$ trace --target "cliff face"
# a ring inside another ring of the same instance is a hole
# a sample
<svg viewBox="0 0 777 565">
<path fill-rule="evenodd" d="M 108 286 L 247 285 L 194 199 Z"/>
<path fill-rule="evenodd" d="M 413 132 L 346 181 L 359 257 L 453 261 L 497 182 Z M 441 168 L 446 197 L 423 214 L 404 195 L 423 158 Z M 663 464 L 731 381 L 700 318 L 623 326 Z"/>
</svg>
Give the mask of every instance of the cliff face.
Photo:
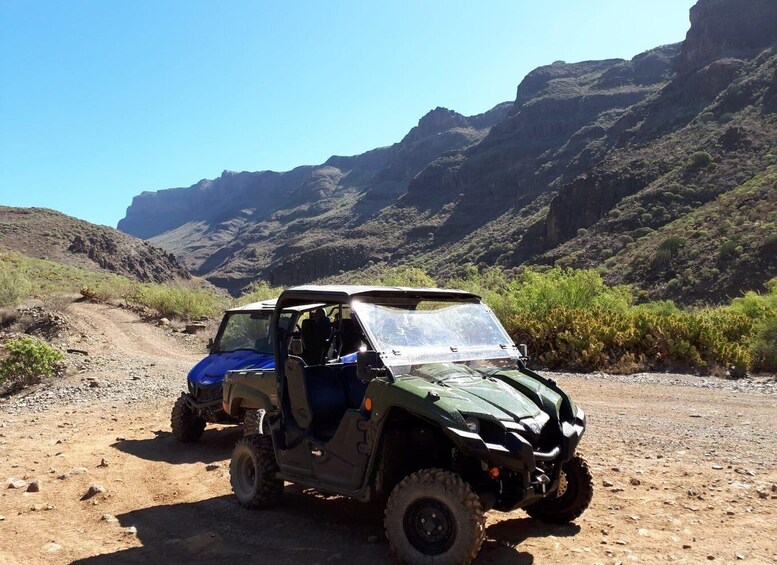
<svg viewBox="0 0 777 565">
<path fill-rule="evenodd" d="M 519 83 L 514 102 L 501 104 L 481 115 L 467 117 L 441 107 L 431 111 L 397 144 L 350 157 L 333 157 L 320 166 L 302 167 L 286 173 L 233 173 L 186 188 L 138 195 L 119 227 L 171 250 L 212 281 L 236 292 L 258 278 L 285 285 L 335 276 L 347 281 L 348 272 L 381 262 L 419 265 L 442 277 L 457 275 L 466 263 L 512 267 L 535 263 L 604 268 L 611 281 L 637 283 L 655 297 L 718 300 L 734 290 L 734 280 L 750 288 L 777 274 L 769 261 L 757 268 L 747 261 L 718 266 L 717 278 L 703 279 L 668 269 L 652 271 L 623 264 L 631 258 L 652 255 L 654 242 L 673 229 L 670 224 L 708 206 L 713 218 L 716 200 L 751 179 L 767 173 L 777 142 L 777 4 L 772 0 L 700 0 L 691 11 L 691 27 L 683 43 L 655 48 L 628 60 L 615 59 L 567 64 L 562 61 L 533 70 Z M 762 257 L 758 241 L 768 241 L 777 217 L 752 226 L 761 237 L 747 239 L 756 249 L 743 255 Z M 703 283 L 711 286 L 709 296 L 701 298 L 692 290 Z M 732 272 L 747 268 L 758 272 L 754 277 L 738 277 Z M 736 230 L 723 227 L 720 238 L 734 238 Z"/>
<path fill-rule="evenodd" d="M 507 115 L 510 104 L 504 103 L 483 114 L 470 117 L 442 108 L 431 110 L 399 143 L 354 156 L 333 156 L 320 166 L 300 167 L 287 173 L 263 172 L 223 173 L 219 179 L 201 181 L 191 187 L 148 192 L 135 197 L 118 229 L 149 239 L 182 258 L 186 264 L 212 281 L 235 292 L 260 277 L 283 283 L 308 280 L 356 267 L 372 253 L 371 245 L 361 246 L 364 251 L 354 254 L 351 244 L 329 246 L 338 239 L 348 238 L 348 232 L 391 204 L 404 194 L 411 179 L 439 156 L 468 147 L 480 141 L 492 126 Z M 296 264 L 300 253 L 305 254 L 305 265 Z"/>
<path fill-rule="evenodd" d="M 777 25 L 777 4 L 772 0 L 748 0 L 744 2 L 729 0 L 700 0 L 690 10 L 691 27 L 686 37 L 677 65 L 678 73 L 685 74 L 697 70 L 714 61 L 729 57 L 741 58 L 751 56 L 752 52 L 772 45 L 775 39 L 775 29 Z"/>
</svg>

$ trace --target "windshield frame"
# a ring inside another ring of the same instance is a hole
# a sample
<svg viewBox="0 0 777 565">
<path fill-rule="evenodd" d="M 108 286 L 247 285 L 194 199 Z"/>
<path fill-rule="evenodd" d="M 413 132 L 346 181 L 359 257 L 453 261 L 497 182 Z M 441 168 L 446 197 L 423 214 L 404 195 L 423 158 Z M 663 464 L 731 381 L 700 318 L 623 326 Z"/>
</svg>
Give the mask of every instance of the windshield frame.
<svg viewBox="0 0 777 565">
<path fill-rule="evenodd" d="M 211 354 L 218 354 L 233 353 L 239 351 L 252 351 L 258 354 L 264 355 L 268 354 L 273 355 L 273 349 L 270 331 L 273 313 L 273 310 L 235 310 L 225 312 L 211 350 Z M 267 346 L 264 351 L 253 347 L 251 348 L 247 347 L 231 349 L 222 349 L 221 346 L 223 336 L 232 317 L 241 316 L 246 316 L 251 317 L 255 315 L 261 315 L 267 319 L 268 323 L 268 337 Z"/>
</svg>

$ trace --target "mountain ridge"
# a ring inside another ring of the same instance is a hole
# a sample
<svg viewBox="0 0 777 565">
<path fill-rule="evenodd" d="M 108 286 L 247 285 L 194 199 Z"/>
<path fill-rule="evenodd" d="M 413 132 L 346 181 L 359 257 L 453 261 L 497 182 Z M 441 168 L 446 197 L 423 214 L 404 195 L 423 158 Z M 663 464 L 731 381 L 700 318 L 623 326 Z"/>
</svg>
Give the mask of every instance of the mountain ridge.
<svg viewBox="0 0 777 565">
<path fill-rule="evenodd" d="M 455 276 L 467 265 L 513 267 L 553 265 L 601 268 L 609 280 L 637 284 L 652 297 L 697 300 L 689 281 L 666 285 L 670 271 L 650 273 L 647 279 L 625 277 L 610 261 L 623 251 L 620 239 L 635 246 L 654 245 L 644 230 L 662 232 L 668 225 L 767 170 L 776 144 L 777 77 L 777 4 L 764 0 L 699 0 L 690 12 L 691 26 L 684 42 L 653 48 L 628 60 L 614 59 L 545 65 L 530 72 L 517 86 L 515 100 L 470 118 L 441 107 L 428 112 L 398 143 L 349 157 L 333 156 L 322 165 L 299 167 L 286 173 L 238 173 L 244 184 L 221 177 L 183 189 L 138 195 L 118 227 L 142 235 L 183 258 L 187 265 L 216 284 L 236 293 L 259 278 L 284 286 L 338 275 L 376 263 L 419 265 L 442 279 Z M 774 264 L 767 263 L 759 277 L 747 279 L 745 290 L 776 274 Z M 721 302 L 734 288 L 717 286 L 706 299 Z M 641 219 L 615 226 L 607 217 L 617 208 L 624 217 Z M 708 167 L 688 167 L 694 153 L 708 153 Z M 755 226 L 765 242 L 775 230 L 773 220 Z M 189 205 L 201 213 L 180 214 Z M 596 247 L 586 247 L 597 233 Z M 170 197 L 185 195 L 188 203 Z"/>
</svg>

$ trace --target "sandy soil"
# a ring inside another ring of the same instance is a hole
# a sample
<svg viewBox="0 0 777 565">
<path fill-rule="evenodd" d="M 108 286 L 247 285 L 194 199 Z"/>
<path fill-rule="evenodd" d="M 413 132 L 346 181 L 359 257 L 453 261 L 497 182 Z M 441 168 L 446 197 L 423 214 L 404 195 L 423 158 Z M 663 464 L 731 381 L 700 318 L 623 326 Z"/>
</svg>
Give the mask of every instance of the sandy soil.
<svg viewBox="0 0 777 565">
<path fill-rule="evenodd" d="M 168 413 L 191 365 L 202 356 L 201 345 L 142 322 L 125 310 L 79 303 L 69 311 L 74 327 L 67 345 L 89 350 L 89 357 L 68 359 L 74 374 L 18 400 L 0 402 L 0 563 L 182 563 L 390 563 L 380 508 L 289 486 L 283 504 L 272 510 L 250 512 L 239 507 L 230 493 L 227 461 L 241 430 L 228 427 L 210 427 L 197 445 L 182 445 L 171 438 Z M 591 507 L 574 525 L 550 528 L 521 513 L 489 513 L 487 538 L 477 564 L 677 562 L 777 563 L 777 395 L 759 387 L 748 393 L 713 387 L 687 386 L 692 378 L 667 379 L 657 374 L 644 383 L 598 376 L 558 375 L 557 379 L 587 412 L 590 426 L 581 446 L 595 473 L 596 490 Z M 7 487 L 10 478 L 40 482 L 39 493 Z M 103 485 L 105 492 L 86 498 L 90 485 Z"/>
</svg>

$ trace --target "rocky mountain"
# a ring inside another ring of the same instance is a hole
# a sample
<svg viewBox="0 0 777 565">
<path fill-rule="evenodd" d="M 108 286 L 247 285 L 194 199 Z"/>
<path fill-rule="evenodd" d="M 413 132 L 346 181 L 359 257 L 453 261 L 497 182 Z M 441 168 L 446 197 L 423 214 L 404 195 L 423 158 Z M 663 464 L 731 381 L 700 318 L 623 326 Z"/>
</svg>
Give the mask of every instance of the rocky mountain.
<svg viewBox="0 0 777 565">
<path fill-rule="evenodd" d="M 346 256 L 340 256 L 335 240 L 348 236 L 347 232 L 396 202 L 407 190 L 408 183 L 431 162 L 444 154 L 476 144 L 486 136 L 491 126 L 504 119 L 511 105 L 503 102 L 484 114 L 467 117 L 443 108 L 431 110 L 400 142 L 355 156 L 333 156 L 321 165 L 300 167 L 288 172 L 224 172 L 218 179 L 201 181 L 192 187 L 141 193 L 136 197 L 118 226 L 120 230 L 145 238 L 181 257 L 188 266 L 218 285 L 237 291 L 261 276 L 283 283 L 308 280 L 357 266 L 346 247 Z M 320 257 L 297 273 L 294 265 L 299 252 L 322 250 Z"/>
<path fill-rule="evenodd" d="M 469 118 L 439 107 L 428 114 L 399 143 L 352 157 L 333 157 L 318 167 L 301 167 L 285 173 L 229 173 L 186 189 L 165 190 L 136 197 L 118 228 L 151 240 L 175 254 L 214 283 L 236 292 L 259 277 L 278 285 L 305 282 L 383 263 L 422 266 L 439 277 L 456 276 L 467 262 L 485 266 L 553 265 L 601 268 L 610 282 L 634 283 L 652 298 L 672 298 L 685 302 L 716 302 L 777 276 L 774 245 L 777 234 L 777 189 L 773 167 L 777 161 L 777 4 L 772 0 L 700 0 L 690 11 L 691 26 L 683 43 L 659 47 L 626 60 L 559 62 L 533 70 L 519 83 L 514 101 Z M 754 206 L 753 195 L 767 204 Z"/>
<path fill-rule="evenodd" d="M 190 277 L 188 271 L 180 265 L 174 255 L 150 244 L 109 227 L 92 224 L 49 209 L 37 208 L 20 208 L 0 206 L 0 251 L 16 251 L 31 257 L 94 270 L 104 270 L 123 275 L 142 282 L 163 282 Z"/>
</svg>

